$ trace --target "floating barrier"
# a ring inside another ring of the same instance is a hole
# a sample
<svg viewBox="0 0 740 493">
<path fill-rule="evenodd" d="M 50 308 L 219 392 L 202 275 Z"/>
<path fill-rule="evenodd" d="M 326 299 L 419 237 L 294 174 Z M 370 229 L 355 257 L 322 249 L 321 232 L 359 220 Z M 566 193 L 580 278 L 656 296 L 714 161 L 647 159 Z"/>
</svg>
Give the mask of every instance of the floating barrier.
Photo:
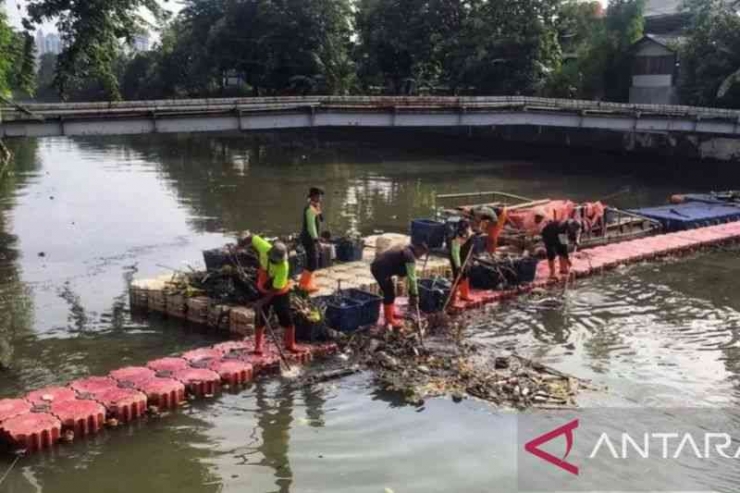
<svg viewBox="0 0 740 493">
<path fill-rule="evenodd" d="M 21 398 L 0 400 L 0 440 L 11 447 L 35 451 L 54 446 L 66 432 L 82 436 L 96 433 L 102 428 L 104 420 L 125 422 L 142 417 L 152 406 L 161 409 L 175 408 L 188 398 L 199 398 L 213 395 L 226 386 L 237 388 L 258 376 L 279 371 L 280 354 L 272 342 L 267 343 L 261 356 L 254 355 L 253 340 L 246 340 L 230 341 L 187 352 L 181 356 L 156 359 L 140 367 L 128 367 L 113 371 L 107 376 L 81 379 L 62 387 L 51 387 L 34 391 Z M 598 274 L 617 266 L 666 256 L 693 252 L 703 248 L 740 240 L 740 222 L 730 222 L 725 224 L 681 231 L 583 250 L 572 256 L 574 274 L 577 278 Z M 532 289 L 563 283 L 564 279 L 550 280 L 547 264 L 540 261 L 533 282 L 505 290 L 472 292 L 472 301 L 454 303 L 453 308 L 460 310 L 477 308 L 486 304 L 513 298 Z M 160 279 L 136 284 L 132 289 L 131 303 L 145 304 L 147 309 L 166 313 L 167 298 L 163 290 L 165 281 Z M 306 364 L 316 357 L 323 357 L 336 351 L 336 344 L 300 345 L 307 351 L 299 355 L 287 355 L 293 364 Z M 428 269 L 419 276 L 432 277 L 448 270 L 448 259 L 430 259 Z M 368 269 L 370 255 L 366 252 L 364 261 L 338 266 Z M 249 316 L 248 308 L 231 309 L 243 318 Z M 355 284 L 366 282 L 367 277 L 362 277 Z M 371 286 L 347 285 L 360 289 Z"/>
<path fill-rule="evenodd" d="M 12 449 L 21 449 L 30 452 L 51 448 L 63 439 L 69 440 L 96 434 L 106 426 L 129 422 L 159 411 L 176 408 L 187 400 L 214 396 L 222 389 L 238 389 L 251 382 L 260 374 L 267 374 L 279 371 L 280 359 L 278 348 L 271 343 L 265 344 L 264 355 L 253 355 L 253 341 L 230 341 L 209 347 L 186 352 L 182 356 L 162 358 L 148 362 L 145 366 L 127 367 L 112 371 L 106 376 L 95 376 L 77 380 L 66 386 L 50 387 L 33 391 L 20 398 L 0 400 L 0 443 Z M 298 345 L 306 351 L 299 355 L 288 355 L 291 364 L 309 363 L 313 358 L 329 356 L 338 348 L 332 343 L 310 345 Z"/>
</svg>

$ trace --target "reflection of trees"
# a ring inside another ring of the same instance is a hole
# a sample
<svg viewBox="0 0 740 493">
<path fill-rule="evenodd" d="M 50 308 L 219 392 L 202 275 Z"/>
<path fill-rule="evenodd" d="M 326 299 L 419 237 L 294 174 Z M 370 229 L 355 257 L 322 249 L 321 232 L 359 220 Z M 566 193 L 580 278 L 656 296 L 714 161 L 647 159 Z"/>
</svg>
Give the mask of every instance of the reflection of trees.
<svg viewBox="0 0 740 493">
<path fill-rule="evenodd" d="M 16 247 L 17 238 L 9 233 L 6 214 L 14 206 L 15 196 L 19 190 L 25 186 L 31 173 L 38 169 L 37 143 L 35 139 L 10 140 L 8 144 L 14 155 L 14 159 L 9 170 L 0 179 L 0 367 L 12 365 L 16 337 L 31 330 L 33 309 L 31 296 L 28 287 L 24 285 L 20 279 L 17 262 L 18 254 Z"/>
<path fill-rule="evenodd" d="M 294 422 L 293 413 L 296 407 L 294 402 L 297 389 L 289 383 L 281 383 L 272 396 L 267 385 L 258 384 L 255 388 L 257 426 L 262 432 L 261 445 L 256 449 L 262 454 L 262 459 L 259 465 L 269 467 L 275 471 L 275 483 L 280 493 L 286 493 L 290 491 L 294 478 L 289 459 L 290 431 Z M 301 390 L 305 407 L 308 424 L 314 427 L 322 427 L 324 423 L 324 408 L 325 401 L 320 388 L 303 386 Z"/>
<path fill-rule="evenodd" d="M 429 216 L 432 212 L 434 192 L 449 185 L 444 182 L 463 179 L 472 183 L 476 178 L 472 172 L 451 174 L 454 163 L 433 164 L 431 151 L 415 150 L 413 154 L 385 143 L 329 137 L 318 139 L 311 133 L 274 134 L 164 135 L 85 139 L 77 140 L 81 148 L 92 147 L 157 163 L 168 185 L 174 189 L 180 202 L 191 211 L 191 222 L 197 230 L 231 232 L 246 229 L 261 230 L 283 234 L 297 231 L 300 226 L 300 215 L 308 188 L 315 183 L 326 188 L 325 207 L 329 229 L 339 235 L 354 226 L 366 234 L 377 228 L 388 230 L 406 231 L 409 218 Z"/>
</svg>

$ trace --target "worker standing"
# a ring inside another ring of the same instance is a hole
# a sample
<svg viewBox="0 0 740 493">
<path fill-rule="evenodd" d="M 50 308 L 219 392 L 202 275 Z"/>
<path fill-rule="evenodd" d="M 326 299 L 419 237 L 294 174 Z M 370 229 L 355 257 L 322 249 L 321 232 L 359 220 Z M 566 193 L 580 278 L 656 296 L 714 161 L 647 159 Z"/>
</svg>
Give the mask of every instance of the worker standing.
<svg viewBox="0 0 740 493">
<path fill-rule="evenodd" d="M 546 249 L 550 274 L 550 280 L 559 278 L 555 272 L 555 257 L 559 259 L 560 274 L 565 275 L 569 275 L 571 264 L 568 245 L 572 241 L 577 247 L 579 240 L 578 235 L 580 231 L 581 227 L 579 222 L 573 219 L 563 221 L 553 220 L 546 224 L 542 230 L 542 236 Z"/>
<path fill-rule="evenodd" d="M 403 324 L 396 316 L 395 307 L 395 287 L 393 277 L 407 278 L 410 306 L 418 306 L 418 285 L 416 273 L 416 260 L 427 254 L 429 250 L 426 244 L 393 248 L 377 256 L 371 266 L 371 272 L 378 283 L 383 295 L 385 323 L 393 329 L 399 329 Z"/>
<path fill-rule="evenodd" d="M 487 221 L 487 226 L 486 231 L 487 235 L 486 242 L 486 251 L 491 254 L 495 252 L 499 244 L 499 238 L 505 227 L 508 217 L 508 210 L 503 206 L 497 213 L 494 213 L 495 220 L 493 219 Z"/>
<path fill-rule="evenodd" d="M 253 235 L 249 241 L 254 249 L 259 253 L 259 266 L 257 286 L 262 296 L 255 306 L 255 354 L 261 355 L 263 351 L 264 341 L 265 318 L 269 312 L 270 308 L 274 309 L 280 325 L 284 330 L 284 343 L 286 350 L 292 353 L 300 353 L 304 351 L 297 348 L 295 340 L 295 328 L 291 313 L 290 290 L 288 251 L 286 245 L 281 242 L 270 243 L 259 236 Z"/>
<path fill-rule="evenodd" d="M 481 233 L 487 233 L 491 225 L 495 225 L 498 221 L 498 217 L 494 210 L 487 206 L 480 206 L 470 210 L 471 220 L 471 226 L 474 232 Z"/>
<path fill-rule="evenodd" d="M 319 290 L 313 283 L 314 272 L 318 269 L 320 250 L 321 224 L 323 222 L 322 205 L 322 199 L 325 191 L 317 187 L 312 187 L 309 192 L 308 197 L 308 202 L 303 211 L 302 228 L 300 236 L 300 240 L 305 250 L 307 259 L 307 264 L 302 274 L 299 285 L 300 288 L 309 293 L 313 293 Z"/>
<path fill-rule="evenodd" d="M 471 301 L 470 294 L 470 282 L 468 276 L 469 266 L 465 265 L 474 246 L 474 236 L 471 229 L 469 221 L 463 219 L 458 222 L 456 232 L 450 243 L 450 258 L 453 274 L 453 279 L 458 280 L 456 289 L 452 296 L 453 304 L 459 293 L 459 299 L 463 301 Z"/>
</svg>

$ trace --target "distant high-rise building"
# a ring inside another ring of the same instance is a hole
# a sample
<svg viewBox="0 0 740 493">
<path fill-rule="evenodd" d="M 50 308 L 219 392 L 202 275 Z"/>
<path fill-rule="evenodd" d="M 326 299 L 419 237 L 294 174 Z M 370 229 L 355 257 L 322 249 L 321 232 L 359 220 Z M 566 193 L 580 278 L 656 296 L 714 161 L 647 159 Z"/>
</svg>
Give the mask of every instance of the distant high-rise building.
<svg viewBox="0 0 740 493">
<path fill-rule="evenodd" d="M 150 47 L 150 38 L 148 33 L 137 35 L 134 36 L 134 45 L 133 49 L 138 52 L 142 52 L 149 51 Z"/>
<path fill-rule="evenodd" d="M 62 43 L 58 34 L 54 33 L 44 34 L 43 30 L 40 29 L 36 32 L 35 41 L 38 57 L 48 53 L 57 54 L 61 53 L 62 47 Z"/>
</svg>

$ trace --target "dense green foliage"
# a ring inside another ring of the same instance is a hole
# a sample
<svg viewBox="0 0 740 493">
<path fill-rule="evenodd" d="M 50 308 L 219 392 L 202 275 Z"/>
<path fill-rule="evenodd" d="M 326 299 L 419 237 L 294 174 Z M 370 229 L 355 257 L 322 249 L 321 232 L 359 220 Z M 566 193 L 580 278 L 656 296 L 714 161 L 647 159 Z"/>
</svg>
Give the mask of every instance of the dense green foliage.
<svg viewBox="0 0 740 493">
<path fill-rule="evenodd" d="M 27 28 L 31 29 L 33 25 L 46 21 L 55 21 L 65 47 L 58 59 L 55 83 L 61 95 L 65 98 L 72 91 L 82 86 L 92 79 L 101 84 L 105 94 L 114 99 L 120 98 L 119 81 L 114 69 L 121 40 L 132 43 L 135 35 L 147 27 L 147 23 L 141 12 L 148 11 L 154 19 L 160 21 L 165 19 L 165 12 L 156 0 L 30 0 L 28 7 L 29 18 L 25 22 Z"/>
<path fill-rule="evenodd" d="M 66 47 L 56 62 L 54 84 L 64 97 L 79 99 L 137 99 L 197 96 L 312 94 L 535 94 L 547 96 L 622 101 L 628 100 L 632 63 L 632 45 L 643 36 L 645 0 L 610 0 L 605 10 L 597 0 L 184 0 L 182 11 L 170 21 L 156 0 L 30 0 L 30 24 L 55 18 Z M 681 47 L 681 93 L 688 104 L 740 106 L 740 16 L 728 0 L 685 0 L 692 21 Z M 32 82 L 17 69 L 28 62 L 22 45 L 31 41 L 0 23 L 0 47 L 15 55 L 0 58 L 0 91 L 13 87 L 31 91 Z M 125 47 L 148 24 L 140 13 L 148 10 L 161 29 L 159 42 L 152 51 L 139 53 Z M 46 56 L 40 60 L 38 83 L 41 98 L 49 94 L 53 60 Z"/>
<path fill-rule="evenodd" d="M 9 97 L 15 92 L 31 95 L 34 91 L 35 79 L 34 75 L 35 69 L 34 65 L 35 45 L 31 36 L 12 29 L 3 10 L 4 1 L 0 0 L 0 96 Z"/>
<path fill-rule="evenodd" d="M 713 106 L 723 106 L 740 108 L 740 16 L 737 10 L 738 6 L 719 0 L 688 0 L 687 6 L 691 13 L 693 21 L 687 33 L 687 38 L 681 47 L 681 81 L 680 88 L 683 101 L 690 105 Z"/>
</svg>

